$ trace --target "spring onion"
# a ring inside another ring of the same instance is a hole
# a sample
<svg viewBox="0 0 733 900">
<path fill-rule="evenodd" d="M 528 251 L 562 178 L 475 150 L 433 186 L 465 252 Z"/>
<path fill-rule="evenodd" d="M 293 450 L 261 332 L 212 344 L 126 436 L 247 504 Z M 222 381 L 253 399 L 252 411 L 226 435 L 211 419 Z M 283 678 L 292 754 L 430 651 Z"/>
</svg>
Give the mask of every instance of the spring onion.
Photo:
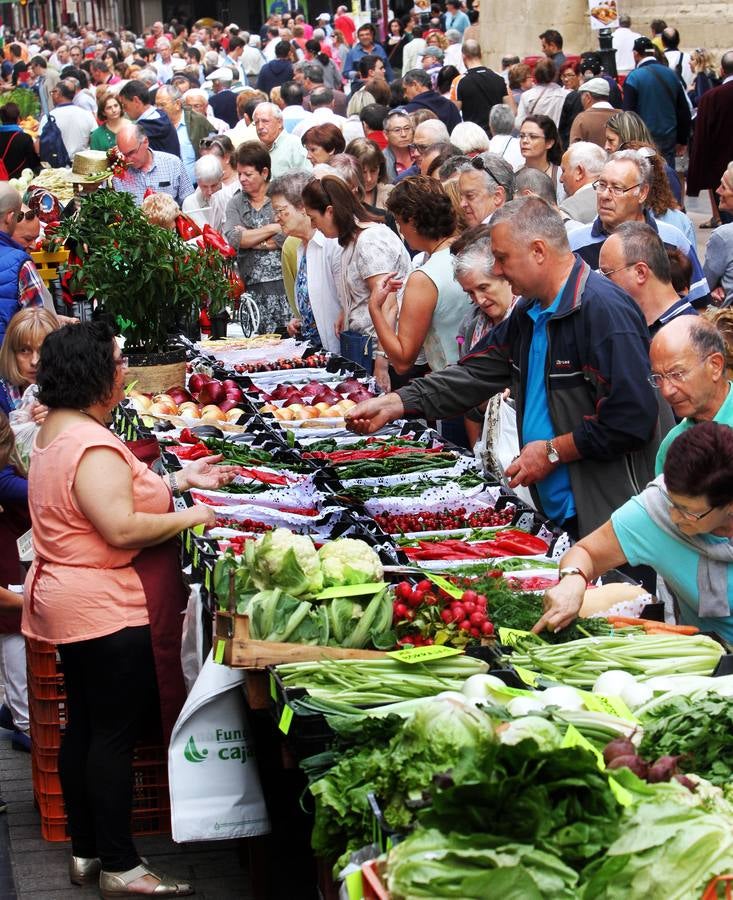
<svg viewBox="0 0 733 900">
<path fill-rule="evenodd" d="M 557 646 L 525 643 L 511 658 L 513 664 L 539 673 L 574 687 L 591 688 L 601 674 L 610 669 L 626 671 L 643 681 L 655 676 L 676 674 L 711 675 L 724 651 L 720 644 L 708 637 L 700 635 L 682 637 L 661 635 L 630 635 L 626 637 L 594 637 L 573 641 Z"/>
</svg>

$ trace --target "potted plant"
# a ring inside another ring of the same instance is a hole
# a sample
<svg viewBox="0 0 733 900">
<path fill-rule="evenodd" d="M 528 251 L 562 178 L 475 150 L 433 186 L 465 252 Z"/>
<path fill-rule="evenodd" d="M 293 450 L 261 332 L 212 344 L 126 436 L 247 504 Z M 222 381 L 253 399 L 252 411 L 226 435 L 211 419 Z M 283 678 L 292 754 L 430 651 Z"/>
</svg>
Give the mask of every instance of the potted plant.
<svg viewBox="0 0 733 900">
<path fill-rule="evenodd" d="M 62 222 L 55 235 L 56 241 L 66 243 L 72 251 L 69 258 L 70 288 L 97 302 L 102 313 L 110 317 L 125 340 L 125 350 L 132 368 L 155 365 L 180 365 L 185 359 L 185 351 L 172 346 L 171 336 L 180 333 L 182 324 L 197 319 L 201 304 L 208 302 L 209 314 L 214 315 L 225 309 L 232 289 L 232 263 L 213 245 L 193 246 L 183 241 L 176 232 L 151 224 L 136 205 L 132 194 L 103 189 L 81 198 L 78 214 Z M 169 372 L 162 377 L 169 379 L 175 373 Z M 168 380 L 168 385 L 178 381 Z"/>
</svg>

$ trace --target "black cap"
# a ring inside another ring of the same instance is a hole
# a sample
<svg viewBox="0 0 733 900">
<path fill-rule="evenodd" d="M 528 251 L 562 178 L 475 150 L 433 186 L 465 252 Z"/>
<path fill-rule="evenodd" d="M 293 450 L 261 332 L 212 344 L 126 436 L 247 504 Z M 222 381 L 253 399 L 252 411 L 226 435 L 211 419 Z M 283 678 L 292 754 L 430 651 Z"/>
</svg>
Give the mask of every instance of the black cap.
<svg viewBox="0 0 733 900">
<path fill-rule="evenodd" d="M 633 50 L 634 51 L 641 55 L 653 54 L 655 50 L 654 46 L 650 38 L 645 36 L 640 36 L 634 41 Z"/>
</svg>

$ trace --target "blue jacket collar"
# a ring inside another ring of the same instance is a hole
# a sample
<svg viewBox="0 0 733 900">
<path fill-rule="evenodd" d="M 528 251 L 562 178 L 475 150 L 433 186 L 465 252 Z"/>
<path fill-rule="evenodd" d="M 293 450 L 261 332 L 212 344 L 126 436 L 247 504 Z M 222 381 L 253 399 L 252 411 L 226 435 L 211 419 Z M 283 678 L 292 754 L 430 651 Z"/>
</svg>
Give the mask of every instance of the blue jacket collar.
<svg viewBox="0 0 733 900">
<path fill-rule="evenodd" d="M 604 228 L 600 217 L 596 217 L 592 225 L 591 231 L 591 235 L 593 238 L 604 237 L 609 237 L 608 233 Z M 658 228 L 654 217 L 648 209 L 644 209 L 644 217 L 646 224 L 653 228 L 655 232 L 658 232 Z"/>
</svg>

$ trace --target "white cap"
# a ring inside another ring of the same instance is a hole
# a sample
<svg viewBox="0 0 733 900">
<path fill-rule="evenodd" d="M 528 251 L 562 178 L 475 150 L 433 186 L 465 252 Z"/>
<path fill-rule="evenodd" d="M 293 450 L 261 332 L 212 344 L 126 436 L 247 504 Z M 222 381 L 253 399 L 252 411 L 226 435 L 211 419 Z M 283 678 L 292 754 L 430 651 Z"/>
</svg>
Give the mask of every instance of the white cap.
<svg viewBox="0 0 733 900">
<path fill-rule="evenodd" d="M 578 88 L 579 92 L 587 92 L 597 96 L 610 96 L 610 85 L 603 77 L 595 77 L 581 84 Z"/>
<path fill-rule="evenodd" d="M 207 80 L 212 81 L 232 82 L 234 78 L 233 74 L 230 68 L 224 67 L 220 67 L 214 71 L 211 75 L 208 76 Z"/>
<path fill-rule="evenodd" d="M 317 16 L 316 21 L 330 21 L 331 17 L 330 14 L 326 13 L 322 13 Z"/>
</svg>

